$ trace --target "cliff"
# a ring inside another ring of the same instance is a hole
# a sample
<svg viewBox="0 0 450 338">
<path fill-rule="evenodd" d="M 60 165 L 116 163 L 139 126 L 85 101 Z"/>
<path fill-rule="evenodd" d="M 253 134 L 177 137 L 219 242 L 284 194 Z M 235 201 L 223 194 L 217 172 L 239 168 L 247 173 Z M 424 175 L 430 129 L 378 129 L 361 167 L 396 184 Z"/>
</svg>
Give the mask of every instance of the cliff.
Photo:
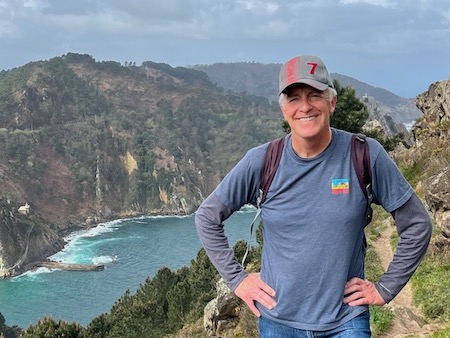
<svg viewBox="0 0 450 338">
<path fill-rule="evenodd" d="M 65 242 L 60 237 L 71 231 L 92 225 L 104 220 L 137 215 L 192 213 L 223 176 L 248 148 L 281 135 L 281 115 L 276 107 L 263 100 L 223 91 L 210 82 L 206 74 L 198 71 L 145 61 L 141 66 L 129 65 L 124 66 L 116 62 L 97 62 L 90 56 L 70 53 L 47 61 L 32 62 L 21 67 L 0 73 L 0 177 L 2 184 L 0 211 L 0 276 L 19 273 L 61 249 Z M 19 207 L 29 204 L 29 213 L 19 213 Z"/>
<path fill-rule="evenodd" d="M 429 210 L 432 215 L 437 227 L 441 232 L 434 242 L 435 246 L 443 250 L 450 251 L 450 154 L 448 146 L 450 142 L 450 80 L 432 83 L 427 91 L 417 96 L 416 105 L 423 113 L 423 117 L 414 124 L 411 131 L 412 148 L 408 149 L 397 149 L 393 154 L 395 160 L 404 170 L 407 176 L 416 188 L 418 192 L 425 201 Z"/>
<path fill-rule="evenodd" d="M 441 233 L 435 244 L 450 253 L 450 153 L 449 149 L 450 139 L 450 80 L 433 83 L 429 88 L 427 92 L 423 93 L 416 98 L 416 104 L 424 112 L 424 117 L 413 127 L 412 134 L 415 146 L 413 155 L 416 159 L 416 163 L 421 162 L 425 165 L 424 180 L 425 199 L 434 217 L 437 226 Z"/>
</svg>

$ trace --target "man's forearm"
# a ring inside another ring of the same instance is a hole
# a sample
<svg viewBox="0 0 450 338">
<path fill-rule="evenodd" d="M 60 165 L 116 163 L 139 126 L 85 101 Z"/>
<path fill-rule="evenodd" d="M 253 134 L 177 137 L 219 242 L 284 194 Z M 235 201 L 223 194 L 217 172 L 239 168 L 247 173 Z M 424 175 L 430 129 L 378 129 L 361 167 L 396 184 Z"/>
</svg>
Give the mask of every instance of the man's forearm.
<svg viewBox="0 0 450 338">
<path fill-rule="evenodd" d="M 376 284 L 376 288 L 380 294 L 387 303 L 395 297 L 407 283 L 419 265 L 425 254 L 430 241 L 432 230 L 432 223 L 427 211 L 416 194 L 413 194 L 409 200 L 401 207 L 392 213 L 394 217 L 400 240 L 397 246 L 393 259 L 386 272 Z"/>
<path fill-rule="evenodd" d="M 228 240 L 224 232 L 223 223 L 233 212 L 223 204 L 213 193 L 204 201 L 197 211 L 195 217 L 195 223 L 200 240 L 208 256 L 228 286 L 233 290 L 237 287 L 247 274 L 234 256 L 234 251 L 229 245 Z"/>
</svg>

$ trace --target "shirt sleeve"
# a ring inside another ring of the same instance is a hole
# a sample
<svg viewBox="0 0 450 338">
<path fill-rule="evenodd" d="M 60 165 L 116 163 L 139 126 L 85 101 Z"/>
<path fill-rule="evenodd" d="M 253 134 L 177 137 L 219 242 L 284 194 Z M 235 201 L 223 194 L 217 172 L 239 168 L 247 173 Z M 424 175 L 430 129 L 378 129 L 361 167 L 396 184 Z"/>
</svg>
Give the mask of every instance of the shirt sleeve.
<svg viewBox="0 0 450 338">
<path fill-rule="evenodd" d="M 392 260 L 387 270 L 375 286 L 380 294 L 387 303 L 391 301 L 401 290 L 409 280 L 419 265 L 425 254 L 429 244 L 432 232 L 432 223 L 428 213 L 420 200 L 414 192 L 409 200 L 403 205 L 392 212 L 400 239 Z"/>
<path fill-rule="evenodd" d="M 224 178 L 212 194 L 205 199 L 196 212 L 195 217 L 195 223 L 200 240 L 209 258 L 227 285 L 234 291 L 241 282 L 248 274 L 237 260 L 234 254 L 234 250 L 229 246 L 228 240 L 224 232 L 224 226 L 223 222 L 230 217 L 232 213 L 238 210 L 245 204 L 255 204 L 257 193 L 258 193 L 260 172 L 262 164 L 263 155 L 266 148 L 262 146 L 249 150 L 244 157 Z"/>
<path fill-rule="evenodd" d="M 413 189 L 390 156 L 378 142 L 370 138 L 371 144 L 371 151 L 370 156 L 371 160 L 373 188 L 374 199 L 376 204 L 381 204 L 386 211 L 391 213 L 406 203 L 414 192 Z"/>
<path fill-rule="evenodd" d="M 209 258 L 227 285 L 234 291 L 247 274 L 234 255 L 234 251 L 229 245 L 228 239 L 225 235 L 223 222 L 232 214 L 232 210 L 227 207 L 219 200 L 214 191 L 210 196 L 206 198 L 195 214 L 195 223 L 200 240 Z"/>
</svg>

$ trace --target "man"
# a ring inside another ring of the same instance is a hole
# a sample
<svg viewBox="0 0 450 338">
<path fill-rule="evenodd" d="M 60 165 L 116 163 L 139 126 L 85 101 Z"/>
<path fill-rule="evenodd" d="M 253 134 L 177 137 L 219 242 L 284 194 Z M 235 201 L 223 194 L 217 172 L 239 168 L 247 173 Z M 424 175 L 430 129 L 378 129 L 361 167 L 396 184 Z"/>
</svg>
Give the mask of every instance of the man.
<svg viewBox="0 0 450 338">
<path fill-rule="evenodd" d="M 227 284 L 250 308 L 259 319 L 259 337 L 370 337 L 368 305 L 382 305 L 392 300 L 409 280 L 423 257 L 430 240 L 432 227 L 428 214 L 418 197 L 383 148 L 376 140 L 369 138 L 373 191 L 375 202 L 393 215 L 400 238 L 397 250 L 387 271 L 376 284 L 364 279 L 364 263 L 365 253 L 364 236 L 366 199 L 358 183 L 351 159 L 351 133 L 330 127 L 330 117 L 336 108 L 337 96 L 330 76 L 322 60 L 315 56 L 306 55 L 293 58 L 281 67 L 279 83 L 280 108 L 292 131 L 286 136 L 281 161 L 262 208 L 263 234 L 262 268 L 260 274 L 248 274 L 236 260 L 223 231 L 223 221 L 245 204 L 250 203 L 255 205 L 260 182 L 260 173 L 267 144 L 251 149 L 227 175 L 210 196 L 202 203 L 196 214 L 196 225 L 201 240 L 209 257 Z M 337 190 L 332 180 L 343 182 L 345 189 Z"/>
</svg>

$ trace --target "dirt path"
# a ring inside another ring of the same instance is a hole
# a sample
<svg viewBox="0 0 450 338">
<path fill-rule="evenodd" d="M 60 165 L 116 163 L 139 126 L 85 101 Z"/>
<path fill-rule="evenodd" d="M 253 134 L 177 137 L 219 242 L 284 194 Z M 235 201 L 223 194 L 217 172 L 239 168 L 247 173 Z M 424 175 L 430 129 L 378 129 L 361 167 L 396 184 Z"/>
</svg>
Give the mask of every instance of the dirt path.
<svg viewBox="0 0 450 338">
<path fill-rule="evenodd" d="M 389 332 L 377 337 L 382 338 L 401 338 L 412 337 L 417 338 L 428 337 L 438 328 L 431 324 L 425 326 L 425 322 L 421 319 L 420 312 L 413 302 L 413 301 L 411 288 L 409 282 L 398 295 L 386 306 L 391 308 L 395 317 L 393 325 Z M 374 242 L 372 244 L 380 258 L 383 266 L 386 269 L 389 263 L 392 259 L 393 254 L 390 243 L 391 235 L 395 229 L 392 225 L 387 224 L 386 229 L 381 233 L 379 238 Z"/>
</svg>

